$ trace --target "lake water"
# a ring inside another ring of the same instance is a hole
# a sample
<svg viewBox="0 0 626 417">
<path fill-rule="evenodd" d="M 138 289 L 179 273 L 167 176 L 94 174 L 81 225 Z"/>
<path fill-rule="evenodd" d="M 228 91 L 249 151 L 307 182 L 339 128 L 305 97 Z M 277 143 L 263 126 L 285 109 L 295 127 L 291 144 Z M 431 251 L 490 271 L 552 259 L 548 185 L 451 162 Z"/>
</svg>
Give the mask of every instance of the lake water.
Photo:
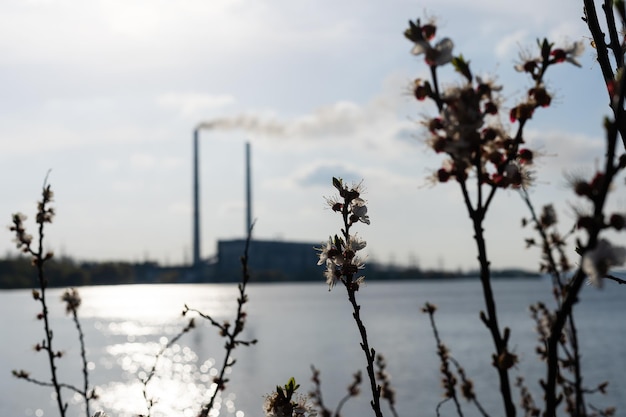
<svg viewBox="0 0 626 417">
<path fill-rule="evenodd" d="M 315 365 L 321 372 L 324 400 L 331 409 L 339 402 L 355 371 L 366 367 L 358 333 L 344 289 L 338 286 L 330 293 L 324 283 L 254 284 L 249 285 L 248 321 L 243 339 L 258 338 L 257 346 L 237 348 L 229 385 L 220 402 L 220 416 L 262 416 L 263 396 L 295 376 L 304 394 L 312 387 L 310 365 Z M 427 300 L 439 306 L 436 316 L 441 337 L 472 378 L 480 401 L 495 416 L 502 415 L 495 370 L 491 367 L 492 341 L 477 315 L 484 305 L 478 280 L 455 280 L 444 282 L 431 281 L 368 283 L 357 294 L 372 347 L 386 356 L 394 387 L 397 391 L 397 408 L 401 416 L 433 416 L 441 395 L 439 365 L 428 317 L 419 311 Z M 100 394 L 98 405 L 112 416 L 126 417 L 146 411 L 138 376 L 153 365 L 155 353 L 187 323 L 181 315 L 184 303 L 220 320 L 233 319 L 237 292 L 235 285 L 195 284 L 80 287 L 83 304 L 79 312 L 86 335 L 91 381 Z M 28 290 L 0 291 L 0 417 L 58 416 L 50 390 L 11 377 L 11 369 L 24 369 L 40 380 L 49 379 L 44 354 L 34 352 L 33 346 L 43 339 L 42 323 L 35 319 L 39 306 Z M 619 415 L 626 416 L 626 287 L 608 282 L 604 289 L 583 288 L 582 302 L 576 306 L 585 377 L 589 386 L 609 380 L 608 395 L 591 397 L 594 406 L 617 405 Z M 152 416 L 193 416 L 210 383 L 216 367 L 223 361 L 223 341 L 214 329 L 198 320 L 198 328 L 182 337 L 160 360 L 157 376 L 147 388 L 150 396 L 159 400 Z M 496 280 L 500 325 L 512 327 L 511 346 L 521 359 L 511 376 L 522 375 L 537 394 L 537 382 L 545 373 L 535 354 L 536 338 L 527 306 L 541 299 L 551 305 L 550 282 L 543 280 Z M 61 380 L 77 385 L 81 384 L 79 349 L 74 326 L 59 299 L 62 290 L 48 290 L 54 334 L 54 347 L 66 353 L 60 364 Z M 372 415 L 366 384 L 362 385 L 362 396 L 345 404 L 343 416 Z M 84 416 L 76 400 L 67 390 L 64 397 L 70 402 L 70 416 Z M 456 415 L 450 403 L 443 406 L 442 415 Z M 470 405 L 466 407 L 466 416 L 479 415 Z"/>
</svg>

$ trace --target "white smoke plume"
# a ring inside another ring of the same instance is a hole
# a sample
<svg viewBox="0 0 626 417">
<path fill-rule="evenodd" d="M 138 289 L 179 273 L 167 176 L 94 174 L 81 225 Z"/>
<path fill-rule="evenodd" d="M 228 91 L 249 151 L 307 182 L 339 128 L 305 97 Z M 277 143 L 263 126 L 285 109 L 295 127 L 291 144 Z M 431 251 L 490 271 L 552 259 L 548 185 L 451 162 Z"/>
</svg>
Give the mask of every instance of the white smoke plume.
<svg viewBox="0 0 626 417">
<path fill-rule="evenodd" d="M 362 130 L 370 130 L 377 126 L 391 126 L 400 124 L 398 116 L 399 105 L 398 101 L 379 97 L 362 106 L 349 102 L 340 102 L 320 108 L 312 113 L 286 121 L 281 121 L 267 117 L 262 117 L 250 114 L 245 114 L 232 117 L 219 118 L 201 123 L 196 127 L 199 129 L 208 129 L 241 130 L 262 134 L 272 137 L 289 137 L 318 138 L 342 136 L 350 136 Z"/>
</svg>

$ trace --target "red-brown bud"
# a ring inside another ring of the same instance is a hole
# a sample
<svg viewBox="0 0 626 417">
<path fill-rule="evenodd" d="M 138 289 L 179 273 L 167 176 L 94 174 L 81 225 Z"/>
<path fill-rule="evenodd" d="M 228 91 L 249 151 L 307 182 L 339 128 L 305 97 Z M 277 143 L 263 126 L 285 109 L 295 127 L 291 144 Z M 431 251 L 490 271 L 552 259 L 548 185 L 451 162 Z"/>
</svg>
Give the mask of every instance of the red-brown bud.
<svg viewBox="0 0 626 417">
<path fill-rule="evenodd" d="M 490 101 L 485 104 L 485 108 L 484 110 L 485 114 L 487 114 L 494 115 L 498 113 L 498 108 L 496 104 Z"/>
<path fill-rule="evenodd" d="M 446 138 L 442 137 L 436 137 L 432 144 L 433 150 L 437 153 L 443 152 L 446 148 L 447 142 Z"/>
<path fill-rule="evenodd" d="M 521 150 L 520 148 L 518 155 L 521 162 L 526 163 L 532 163 L 533 159 L 533 152 L 528 149 L 524 148 L 522 148 Z"/>
<path fill-rule="evenodd" d="M 537 62 L 533 60 L 529 60 L 531 61 L 526 61 L 522 66 L 525 72 L 533 74 L 537 68 Z"/>
<path fill-rule="evenodd" d="M 451 175 L 450 172 L 449 172 L 443 168 L 442 168 L 437 171 L 437 177 L 440 183 L 441 182 L 447 182 L 450 178 Z"/>
<path fill-rule="evenodd" d="M 422 34 L 425 40 L 429 41 L 433 39 L 436 33 L 436 26 L 433 24 L 427 24 L 421 27 Z"/>
<path fill-rule="evenodd" d="M 428 127 L 430 131 L 434 133 L 436 130 L 443 129 L 443 123 L 441 118 L 437 117 L 432 119 L 428 122 Z"/>
<path fill-rule="evenodd" d="M 551 54 L 553 57 L 555 62 L 560 63 L 565 61 L 567 55 L 565 51 L 562 49 L 556 49 L 552 51 Z"/>
<path fill-rule="evenodd" d="M 498 137 L 498 131 L 495 129 L 491 128 L 487 128 L 483 129 L 482 133 L 483 139 L 485 142 L 489 142 L 493 140 Z"/>
<path fill-rule="evenodd" d="M 510 122 L 514 122 L 518 120 L 521 122 L 525 121 L 531 118 L 534 111 L 534 106 L 528 103 L 523 103 L 511 109 L 509 116 L 510 116 Z"/>
<path fill-rule="evenodd" d="M 492 151 L 488 156 L 488 160 L 495 165 L 498 166 L 504 162 L 505 160 L 505 156 L 499 152 L 497 151 Z"/>
<path fill-rule="evenodd" d="M 603 173 L 599 172 L 594 176 L 590 184 L 594 192 L 598 192 L 599 190 L 602 186 L 604 182 L 605 176 Z"/>
<path fill-rule="evenodd" d="M 595 222 L 594 221 L 592 217 L 588 216 L 580 216 L 577 222 L 577 227 L 581 229 L 586 229 L 588 230 L 592 228 Z"/>
<path fill-rule="evenodd" d="M 590 184 L 584 181 L 579 181 L 574 184 L 574 190 L 577 195 L 582 196 L 587 196 L 587 197 L 591 196 L 592 190 L 592 188 Z"/>
<path fill-rule="evenodd" d="M 619 214 L 612 214 L 609 221 L 609 225 L 619 231 L 623 229 L 626 225 L 626 220 L 623 215 Z"/>
<path fill-rule="evenodd" d="M 431 86 L 429 82 L 418 78 L 414 80 L 413 91 L 414 96 L 417 100 L 422 101 L 426 98 L 432 95 L 432 90 Z"/>
</svg>

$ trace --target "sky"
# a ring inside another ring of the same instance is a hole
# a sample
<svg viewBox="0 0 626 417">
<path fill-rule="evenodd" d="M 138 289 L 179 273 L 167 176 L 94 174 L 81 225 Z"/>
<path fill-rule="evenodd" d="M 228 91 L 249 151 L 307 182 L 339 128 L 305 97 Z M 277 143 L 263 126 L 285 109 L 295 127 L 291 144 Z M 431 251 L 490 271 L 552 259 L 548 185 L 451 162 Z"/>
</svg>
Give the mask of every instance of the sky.
<svg viewBox="0 0 626 417">
<path fill-rule="evenodd" d="M 410 18 L 436 18 L 439 37 L 451 37 L 458 52 L 471 61 L 473 71 L 503 84 L 504 109 L 513 107 L 530 85 L 529 79 L 513 69 L 521 51 L 533 51 L 538 38 L 546 37 L 560 45 L 589 38 L 582 18 L 582 2 L 528 0 L 524 2 L 445 0 L 368 0 L 213 0 L 7 0 L 0 2 L 0 202 L 0 216 L 8 227 L 12 212 L 28 214 L 31 234 L 36 232 L 32 221 L 45 175 L 54 189 L 57 216 L 45 235 L 49 250 L 81 260 L 155 261 L 168 265 L 190 262 L 192 254 L 192 132 L 199 123 L 219 121 L 218 127 L 200 132 L 202 257 L 215 255 L 217 239 L 241 238 L 245 235 L 244 146 L 249 141 L 252 152 L 254 238 L 319 243 L 340 231 L 341 219 L 326 207 L 324 197 L 333 196 L 332 176 L 363 185 L 372 225 L 358 224 L 354 230 L 367 241 L 368 260 L 389 264 L 452 269 L 476 269 L 477 261 L 470 223 L 456 183 L 433 185 L 429 179 L 442 160 L 427 147 L 420 119 L 435 112 L 431 103 L 419 103 L 411 97 L 410 85 L 415 78 L 429 78 L 423 58 L 410 55 L 411 43 L 402 36 Z M 526 130 L 527 144 L 540 150 L 532 198 L 538 207 L 553 201 L 565 230 L 574 220 L 574 208 L 578 203 L 567 186 L 566 173 L 592 175 L 603 154 L 602 117 L 607 114 L 607 98 L 593 49 L 587 46 L 580 69 L 570 64 L 551 68 L 546 81 L 554 96 L 553 105 L 536 113 Z M 525 249 L 524 239 L 533 233 L 520 227 L 521 218 L 529 215 L 517 191 L 499 191 L 485 223 L 489 257 L 494 267 L 538 268 L 539 252 Z M 0 254 L 13 255 L 17 252 L 7 227 L 0 232 Z M 461 78 L 448 65 L 439 72 L 443 86 L 458 83 Z M 610 200 L 618 207 L 625 207 L 622 181 Z"/>
</svg>

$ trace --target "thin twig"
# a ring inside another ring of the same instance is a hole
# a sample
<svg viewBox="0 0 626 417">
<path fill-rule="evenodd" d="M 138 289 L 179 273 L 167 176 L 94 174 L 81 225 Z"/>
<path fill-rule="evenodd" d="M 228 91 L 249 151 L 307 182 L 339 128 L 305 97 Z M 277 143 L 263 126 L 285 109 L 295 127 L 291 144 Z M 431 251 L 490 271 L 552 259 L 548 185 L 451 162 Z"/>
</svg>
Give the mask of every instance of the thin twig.
<svg viewBox="0 0 626 417">
<path fill-rule="evenodd" d="M 225 384 L 229 380 L 225 378 L 226 370 L 234 365 L 236 361 L 230 357 L 234 348 L 239 345 L 244 345 L 246 346 L 257 343 L 256 339 L 248 341 L 237 338 L 244 329 L 246 314 L 243 310 L 243 305 L 248 301 L 248 297 L 245 291 L 250 278 L 248 267 L 248 256 L 249 248 L 252 237 L 253 224 L 248 231 L 244 252 L 241 258 L 242 270 L 242 280 L 238 285 L 239 295 L 237 301 L 237 308 L 234 327 L 231 331 L 228 324 L 221 325 L 207 315 L 201 314 L 202 317 L 209 320 L 211 324 L 219 328 L 222 335 L 226 338 L 224 359 L 218 375 L 214 379 L 216 387 L 207 403 L 203 405 L 199 414 L 200 417 L 207 417 L 209 413 L 213 408 L 218 393 L 225 389 Z M 185 305 L 186 311 L 198 311 L 189 309 Z"/>
</svg>

